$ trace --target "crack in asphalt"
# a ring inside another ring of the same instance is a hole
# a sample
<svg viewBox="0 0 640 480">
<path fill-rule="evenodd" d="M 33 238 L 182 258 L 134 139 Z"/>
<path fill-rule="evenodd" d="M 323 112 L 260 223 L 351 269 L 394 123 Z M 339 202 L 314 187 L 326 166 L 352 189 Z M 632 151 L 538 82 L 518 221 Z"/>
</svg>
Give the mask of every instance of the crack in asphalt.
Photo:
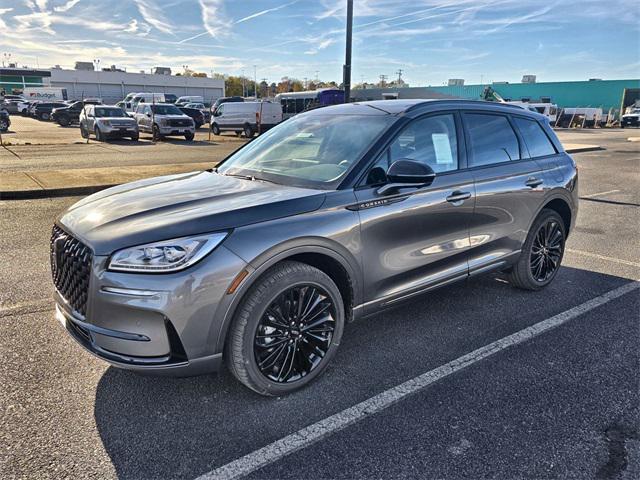
<svg viewBox="0 0 640 480">
<path fill-rule="evenodd" d="M 628 453 L 626 444 L 628 440 L 639 440 L 640 436 L 637 430 L 630 426 L 626 425 L 622 425 L 616 422 L 605 431 L 605 435 L 607 442 L 609 457 L 607 463 L 602 466 L 596 474 L 596 478 L 600 480 L 607 480 L 619 478 L 628 466 Z"/>
</svg>

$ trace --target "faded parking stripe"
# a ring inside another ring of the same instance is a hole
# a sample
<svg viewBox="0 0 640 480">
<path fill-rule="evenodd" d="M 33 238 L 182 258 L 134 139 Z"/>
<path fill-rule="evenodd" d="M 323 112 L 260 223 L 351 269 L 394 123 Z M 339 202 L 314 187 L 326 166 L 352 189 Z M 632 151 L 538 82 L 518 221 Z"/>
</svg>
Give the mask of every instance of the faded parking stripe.
<svg viewBox="0 0 640 480">
<path fill-rule="evenodd" d="M 563 312 L 487 345 L 379 394 L 345 410 L 319 421 L 285 437 L 201 476 L 196 480 L 207 480 L 211 479 L 224 480 L 237 479 L 268 465 L 296 451 L 306 447 L 371 415 L 379 412 L 408 396 L 452 374 L 505 349 L 522 343 L 626 294 L 636 290 L 640 287 L 639 281 L 633 281 Z"/>
</svg>

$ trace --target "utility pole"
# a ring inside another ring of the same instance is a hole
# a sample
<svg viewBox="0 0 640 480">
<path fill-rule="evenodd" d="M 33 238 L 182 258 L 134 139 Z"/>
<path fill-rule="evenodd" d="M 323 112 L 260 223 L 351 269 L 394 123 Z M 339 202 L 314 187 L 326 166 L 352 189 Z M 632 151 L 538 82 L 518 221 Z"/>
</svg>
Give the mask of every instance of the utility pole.
<svg viewBox="0 0 640 480">
<path fill-rule="evenodd" d="M 353 0 L 347 0 L 347 13 L 346 36 L 346 42 L 345 63 L 343 67 L 344 103 L 349 103 L 350 99 L 351 79 L 352 43 L 353 6 Z"/>
<path fill-rule="evenodd" d="M 387 79 L 388 76 L 383 74 L 382 74 L 379 76 L 380 80 L 380 86 L 381 88 L 385 88 L 386 87 L 385 83 Z"/>
<path fill-rule="evenodd" d="M 397 69 L 399 70 L 395 73 L 398 75 L 398 86 L 400 86 L 402 81 L 401 77 L 403 72 L 403 70 L 401 69 Z"/>
<path fill-rule="evenodd" d="M 254 66 L 254 95 L 256 99 L 258 98 L 257 83 L 256 69 L 256 65 L 252 65 Z"/>
</svg>

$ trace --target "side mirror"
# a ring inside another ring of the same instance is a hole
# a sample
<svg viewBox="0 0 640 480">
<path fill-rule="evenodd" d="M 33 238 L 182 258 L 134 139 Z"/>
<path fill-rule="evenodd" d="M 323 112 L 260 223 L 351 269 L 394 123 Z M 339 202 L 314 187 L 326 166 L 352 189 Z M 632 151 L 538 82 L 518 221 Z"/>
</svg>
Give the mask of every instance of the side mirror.
<svg viewBox="0 0 640 480">
<path fill-rule="evenodd" d="M 423 163 L 408 159 L 399 159 L 392 164 L 388 169 L 386 175 L 389 183 L 379 188 L 377 192 L 380 196 L 394 191 L 400 188 L 411 187 L 417 188 L 423 186 L 431 184 L 435 178 L 436 174 L 431 167 Z"/>
</svg>

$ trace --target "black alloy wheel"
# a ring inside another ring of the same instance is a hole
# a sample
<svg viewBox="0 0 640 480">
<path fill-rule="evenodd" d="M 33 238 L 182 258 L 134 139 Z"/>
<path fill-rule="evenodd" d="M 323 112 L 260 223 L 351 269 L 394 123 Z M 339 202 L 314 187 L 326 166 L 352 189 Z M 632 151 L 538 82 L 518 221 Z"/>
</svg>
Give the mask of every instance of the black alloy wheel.
<svg viewBox="0 0 640 480">
<path fill-rule="evenodd" d="M 534 239 L 530 252 L 530 267 L 533 278 L 537 281 L 543 283 L 553 276 L 559 267 L 563 252 L 564 246 L 564 235 L 558 222 L 552 218 L 541 225 Z"/>
<path fill-rule="evenodd" d="M 336 309 L 329 295 L 320 286 L 308 285 L 297 285 L 286 290 L 273 300 L 262 316 L 255 334 L 254 351 L 256 361 L 261 373 L 271 381 L 279 383 L 288 383 L 297 381 L 310 373 L 319 365 L 329 349 L 335 328 Z"/>
<path fill-rule="evenodd" d="M 555 210 L 543 209 L 531 226 L 527 238 L 522 247 L 521 254 L 518 260 L 511 268 L 509 275 L 510 283 L 519 288 L 530 290 L 539 290 L 552 282 L 560 268 L 564 252 L 566 237 L 565 222 Z"/>
</svg>

